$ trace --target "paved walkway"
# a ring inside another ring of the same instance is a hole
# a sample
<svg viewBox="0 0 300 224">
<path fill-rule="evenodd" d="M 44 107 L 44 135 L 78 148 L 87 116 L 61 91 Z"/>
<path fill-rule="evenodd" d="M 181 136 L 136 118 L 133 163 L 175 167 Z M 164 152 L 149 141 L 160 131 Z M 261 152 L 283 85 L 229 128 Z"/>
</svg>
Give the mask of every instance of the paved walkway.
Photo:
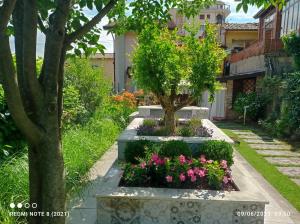
<svg viewBox="0 0 300 224">
<path fill-rule="evenodd" d="M 117 147 L 115 143 L 92 168 L 89 175 L 91 183 L 85 187 L 81 193 L 75 197 L 69 202 L 68 209 L 70 212 L 70 216 L 67 220 L 67 224 L 97 224 L 96 217 L 97 212 L 96 195 L 102 187 L 102 179 L 117 158 Z M 247 161 L 236 152 L 235 153 L 235 160 L 237 160 L 243 164 L 243 173 L 253 180 L 253 181 L 261 190 L 261 192 L 270 203 L 266 207 L 266 211 L 265 224 L 300 224 L 300 217 L 298 212 L 267 182 L 264 179 L 256 170 L 249 165 Z M 290 212 L 292 216 L 285 217 L 283 212 Z"/>
<path fill-rule="evenodd" d="M 244 141 L 259 154 L 260 154 L 270 163 L 275 165 L 279 171 L 291 178 L 291 179 L 300 186 L 300 152 L 296 152 L 290 151 L 293 149 L 292 146 L 282 141 L 277 140 L 265 135 L 259 135 L 251 131 L 247 130 L 242 130 L 232 129 L 228 128 L 235 134 Z"/>
</svg>

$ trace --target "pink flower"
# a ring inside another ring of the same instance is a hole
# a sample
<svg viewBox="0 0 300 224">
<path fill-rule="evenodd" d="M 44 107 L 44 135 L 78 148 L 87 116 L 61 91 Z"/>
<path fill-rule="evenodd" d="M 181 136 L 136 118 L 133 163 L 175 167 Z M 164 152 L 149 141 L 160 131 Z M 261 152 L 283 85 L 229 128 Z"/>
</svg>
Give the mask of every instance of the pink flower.
<svg viewBox="0 0 300 224">
<path fill-rule="evenodd" d="M 186 177 L 182 172 L 179 177 L 180 181 L 183 182 L 186 180 Z"/>
<path fill-rule="evenodd" d="M 194 174 L 199 175 L 200 170 L 199 167 L 196 167 L 193 169 L 194 173 Z"/>
<path fill-rule="evenodd" d="M 205 155 L 201 155 L 200 160 L 201 163 L 205 163 L 206 161 Z"/>
<path fill-rule="evenodd" d="M 191 177 L 191 182 L 195 182 L 197 178 L 195 177 L 197 176 L 193 175 Z"/>
<path fill-rule="evenodd" d="M 159 158 L 160 157 L 156 154 L 153 154 L 151 158 L 152 161 L 157 162 L 157 161 Z"/>
<path fill-rule="evenodd" d="M 189 169 L 187 172 L 188 176 L 190 177 L 194 175 L 194 173 L 193 169 Z"/>
<path fill-rule="evenodd" d="M 229 181 L 228 177 L 226 176 L 224 176 L 223 181 L 224 184 L 227 184 Z"/>
<path fill-rule="evenodd" d="M 144 169 L 145 169 L 146 165 L 146 162 L 142 162 L 140 165 L 141 168 Z"/>
<path fill-rule="evenodd" d="M 190 166 L 193 162 L 192 159 L 188 160 L 187 161 L 187 162 Z"/>
<path fill-rule="evenodd" d="M 207 160 L 207 163 L 211 163 L 209 164 L 213 163 L 213 160 Z"/>
<path fill-rule="evenodd" d="M 169 175 L 166 176 L 166 180 L 169 184 L 170 183 L 173 181 L 173 177 Z"/>
<path fill-rule="evenodd" d="M 184 155 L 180 155 L 179 157 L 179 161 L 182 166 L 186 161 L 186 159 Z"/>
<path fill-rule="evenodd" d="M 225 160 L 221 160 L 220 164 L 223 169 L 227 169 L 228 165 L 227 167 L 227 161 Z"/>
<path fill-rule="evenodd" d="M 201 177 L 204 177 L 205 175 L 205 170 L 201 169 L 200 170 L 198 175 Z"/>
<path fill-rule="evenodd" d="M 157 165 L 164 165 L 165 164 L 165 160 L 160 158 L 158 158 L 156 162 Z"/>
</svg>

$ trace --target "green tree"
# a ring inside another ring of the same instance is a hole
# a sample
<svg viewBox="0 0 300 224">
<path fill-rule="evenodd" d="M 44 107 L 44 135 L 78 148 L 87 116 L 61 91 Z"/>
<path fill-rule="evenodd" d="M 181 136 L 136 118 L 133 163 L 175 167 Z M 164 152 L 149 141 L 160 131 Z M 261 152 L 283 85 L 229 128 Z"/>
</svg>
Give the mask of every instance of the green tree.
<svg viewBox="0 0 300 224">
<path fill-rule="evenodd" d="M 122 21 L 126 20 L 133 24 L 138 24 L 137 21 L 160 21 L 165 22 L 171 17 L 168 13 L 169 9 L 175 7 L 191 15 L 213 1 L 209 0 L 192 0 L 187 4 L 185 0 L 135 0 L 130 3 L 131 14 L 128 19 L 125 12 L 128 7 L 124 0 L 0 0 L 0 81 L 3 86 L 9 110 L 16 124 L 27 140 L 29 147 L 29 163 L 30 203 L 37 203 L 38 207 L 35 211 L 65 211 L 65 180 L 61 136 L 62 126 L 61 122 L 63 107 L 63 93 L 64 65 L 68 51 L 73 50 L 77 55 L 84 53 L 88 55 L 97 51 L 103 52 L 104 48 L 99 41 L 100 29 L 96 26 L 106 15 Z M 37 29 L 44 33 L 46 37 L 42 67 L 39 72 L 36 61 Z M 50 223 L 61 224 L 65 222 L 65 217 L 45 217 L 30 217 L 28 222 L 40 224 Z M 14 35 L 16 60 L 16 67 L 14 64 L 9 42 L 9 35 Z M 96 11 L 96 16 L 89 18 L 83 13 L 87 9 Z"/>
<path fill-rule="evenodd" d="M 154 93 L 159 100 L 165 112 L 165 126 L 170 133 L 174 133 L 175 129 L 175 112 L 185 106 L 189 104 L 202 94 L 204 90 L 209 90 L 212 94 L 215 89 L 215 79 L 221 67 L 221 63 L 226 55 L 220 47 L 216 39 L 215 30 L 211 25 L 206 24 L 205 37 L 200 40 L 195 38 L 196 34 L 193 30 L 189 30 L 189 34 L 185 36 L 178 35 L 176 30 L 172 32 L 166 28 L 161 29 L 156 26 L 148 26 L 138 35 L 138 45 L 134 53 L 133 62 L 134 77 L 140 87 L 145 89 Z M 180 94 L 185 87 L 189 88 L 190 93 L 188 98 L 184 100 L 180 100 Z"/>
</svg>

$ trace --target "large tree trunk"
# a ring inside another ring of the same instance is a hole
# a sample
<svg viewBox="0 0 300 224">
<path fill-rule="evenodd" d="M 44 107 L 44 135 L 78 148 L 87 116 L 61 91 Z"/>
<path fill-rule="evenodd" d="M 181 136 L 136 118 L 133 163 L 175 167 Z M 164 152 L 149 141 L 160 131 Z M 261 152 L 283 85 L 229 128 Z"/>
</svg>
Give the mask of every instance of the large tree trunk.
<svg viewBox="0 0 300 224">
<path fill-rule="evenodd" d="M 166 107 L 168 108 L 164 108 L 165 113 L 164 117 L 165 127 L 168 133 L 170 134 L 174 134 L 175 132 L 176 125 L 175 114 L 176 111 L 175 110 L 173 107 Z"/>
</svg>

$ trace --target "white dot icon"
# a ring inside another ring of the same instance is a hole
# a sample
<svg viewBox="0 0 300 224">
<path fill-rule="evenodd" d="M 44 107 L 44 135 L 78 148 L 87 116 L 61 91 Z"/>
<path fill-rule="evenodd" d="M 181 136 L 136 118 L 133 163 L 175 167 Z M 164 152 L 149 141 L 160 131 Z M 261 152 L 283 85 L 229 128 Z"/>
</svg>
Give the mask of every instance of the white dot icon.
<svg viewBox="0 0 300 224">
<path fill-rule="evenodd" d="M 14 203 L 10 203 L 10 208 L 15 208 L 15 204 Z"/>
<path fill-rule="evenodd" d="M 18 208 L 22 208 L 22 203 L 18 203 L 17 206 Z"/>
</svg>

